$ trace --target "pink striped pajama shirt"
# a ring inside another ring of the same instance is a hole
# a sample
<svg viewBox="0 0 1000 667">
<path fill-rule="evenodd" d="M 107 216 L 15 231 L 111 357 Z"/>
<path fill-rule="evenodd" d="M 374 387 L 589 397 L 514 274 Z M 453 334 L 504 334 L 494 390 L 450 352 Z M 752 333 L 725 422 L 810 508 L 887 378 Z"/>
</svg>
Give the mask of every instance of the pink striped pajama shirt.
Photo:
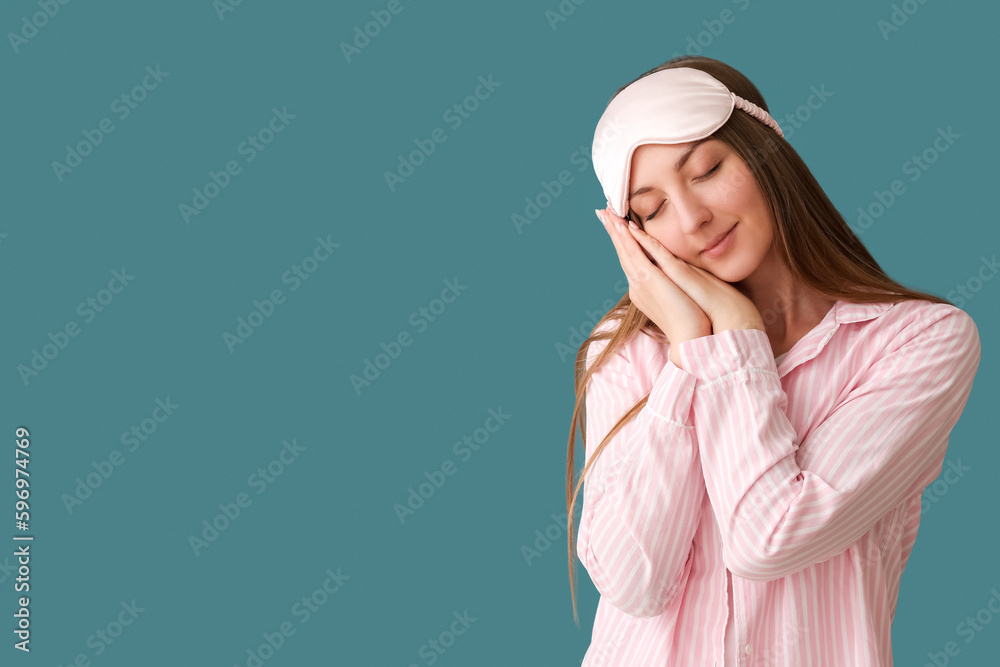
<svg viewBox="0 0 1000 667">
<path fill-rule="evenodd" d="M 968 313 L 950 305 L 912 299 L 895 304 L 856 304 L 838 300 L 820 323 L 794 345 L 777 366 L 766 333 L 755 329 L 730 330 L 680 343 L 681 369 L 669 361 L 669 346 L 640 333 L 593 375 L 586 392 L 587 458 L 628 408 L 650 391 L 647 406 L 610 441 L 585 479 L 576 553 L 601 595 L 583 667 L 709 666 L 882 667 L 892 666 L 891 631 L 902 573 L 917 536 L 923 489 L 941 474 L 950 433 L 967 401 L 980 360 L 979 331 Z M 736 656 L 724 653 L 731 572 Z M 589 348 L 588 367 L 608 342 L 599 341 Z"/>
</svg>

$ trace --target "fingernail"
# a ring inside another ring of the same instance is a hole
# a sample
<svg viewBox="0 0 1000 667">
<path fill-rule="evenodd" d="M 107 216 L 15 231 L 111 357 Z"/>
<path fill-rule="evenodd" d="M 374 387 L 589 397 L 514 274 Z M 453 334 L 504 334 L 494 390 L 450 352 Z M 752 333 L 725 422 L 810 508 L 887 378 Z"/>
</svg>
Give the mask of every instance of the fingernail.
<svg viewBox="0 0 1000 667">
<path fill-rule="evenodd" d="M 631 220 L 629 220 L 629 227 L 636 230 L 640 230 L 640 228 Z"/>
<path fill-rule="evenodd" d="M 595 213 L 602 224 L 606 226 L 607 223 L 606 223 L 601 214 L 601 210 L 595 209 Z"/>
</svg>

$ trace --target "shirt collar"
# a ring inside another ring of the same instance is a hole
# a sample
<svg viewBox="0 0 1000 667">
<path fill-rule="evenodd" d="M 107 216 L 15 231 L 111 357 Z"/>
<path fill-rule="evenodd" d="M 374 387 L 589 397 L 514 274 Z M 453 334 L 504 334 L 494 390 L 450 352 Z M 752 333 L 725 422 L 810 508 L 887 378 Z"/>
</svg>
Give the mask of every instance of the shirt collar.
<svg viewBox="0 0 1000 667">
<path fill-rule="evenodd" d="M 834 320 L 839 324 L 865 321 L 873 319 L 882 315 L 894 304 L 890 302 L 866 303 L 856 303 L 842 300 L 838 300 L 835 304 Z"/>
<path fill-rule="evenodd" d="M 779 376 L 783 377 L 796 367 L 820 354 L 834 335 L 841 324 L 868 321 L 881 316 L 893 306 L 893 302 L 860 303 L 838 300 L 821 322 L 794 345 L 780 363 L 778 370 Z"/>
</svg>

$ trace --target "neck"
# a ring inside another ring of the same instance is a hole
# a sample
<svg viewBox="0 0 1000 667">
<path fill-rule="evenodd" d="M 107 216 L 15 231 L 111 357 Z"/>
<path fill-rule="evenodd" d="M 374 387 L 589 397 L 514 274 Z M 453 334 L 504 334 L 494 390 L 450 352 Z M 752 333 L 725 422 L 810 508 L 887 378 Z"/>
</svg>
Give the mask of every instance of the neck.
<svg viewBox="0 0 1000 667">
<path fill-rule="evenodd" d="M 795 281 L 786 266 L 778 258 L 776 250 L 773 246 L 771 250 L 752 275 L 733 285 L 752 301 L 762 316 L 767 334 L 777 354 L 783 352 L 822 320 L 837 300 L 831 298 L 817 292 L 804 283 Z"/>
</svg>

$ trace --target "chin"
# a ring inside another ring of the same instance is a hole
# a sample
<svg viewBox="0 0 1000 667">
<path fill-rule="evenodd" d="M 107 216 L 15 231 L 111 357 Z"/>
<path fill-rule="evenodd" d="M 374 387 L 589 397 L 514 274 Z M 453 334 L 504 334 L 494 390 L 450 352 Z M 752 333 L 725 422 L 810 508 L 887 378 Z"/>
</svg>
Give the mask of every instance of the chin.
<svg viewBox="0 0 1000 667">
<path fill-rule="evenodd" d="M 720 261 L 711 267 L 701 267 L 705 270 L 714 275 L 721 280 L 730 284 L 739 282 L 744 280 L 752 274 L 756 269 L 758 265 L 752 265 L 746 261 L 735 258 L 729 261 Z"/>
</svg>

